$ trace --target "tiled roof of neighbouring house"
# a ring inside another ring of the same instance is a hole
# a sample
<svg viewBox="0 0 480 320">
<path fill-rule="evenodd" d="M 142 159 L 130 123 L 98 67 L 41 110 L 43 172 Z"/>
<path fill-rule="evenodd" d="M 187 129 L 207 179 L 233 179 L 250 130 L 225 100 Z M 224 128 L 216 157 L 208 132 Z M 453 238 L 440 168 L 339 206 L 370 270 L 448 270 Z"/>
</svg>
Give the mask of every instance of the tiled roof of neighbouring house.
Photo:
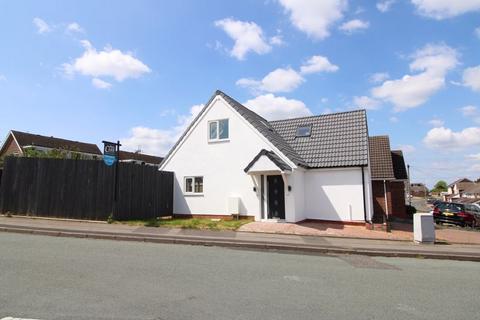
<svg viewBox="0 0 480 320">
<path fill-rule="evenodd" d="M 44 136 L 40 135 L 22 132 L 21 131 L 11 130 L 11 132 L 20 146 L 20 147 L 31 146 L 35 146 L 48 148 L 55 149 L 59 149 L 83 153 L 93 154 L 98 155 L 102 154 L 100 150 L 96 144 L 80 142 L 53 137 Z"/>
<path fill-rule="evenodd" d="M 185 136 L 195 122 L 199 119 L 216 96 L 220 96 L 234 109 L 292 162 L 301 167 L 308 168 L 321 168 L 363 166 L 368 165 L 368 132 L 366 114 L 365 110 L 361 110 L 316 116 L 275 121 L 268 121 L 218 89 L 203 109 L 197 116 L 165 157 L 167 159 Z M 296 137 L 297 128 L 304 125 L 311 125 L 311 135 L 307 137 Z"/>
<path fill-rule="evenodd" d="M 402 151 L 400 150 L 391 150 L 393 168 L 395 179 L 400 180 L 407 180 L 408 176 Z"/>
<path fill-rule="evenodd" d="M 163 158 L 151 155 L 144 154 L 137 152 L 129 152 L 120 150 L 119 153 L 119 160 L 123 161 L 128 160 L 135 160 L 140 161 L 145 163 L 158 165 L 162 162 Z"/>
<path fill-rule="evenodd" d="M 472 184 L 464 190 L 464 193 L 473 194 L 480 194 L 480 183 L 473 183 L 472 181 Z"/>
<path fill-rule="evenodd" d="M 463 183 L 472 183 L 474 182 L 467 178 L 462 178 L 460 179 L 459 179 L 455 181 L 448 185 L 448 187 L 452 187 L 456 184 Z"/>
<path fill-rule="evenodd" d="M 374 136 L 369 138 L 370 161 L 371 169 L 371 179 L 395 179 L 395 176 L 393 167 L 392 154 L 390 148 L 389 136 Z"/>
</svg>

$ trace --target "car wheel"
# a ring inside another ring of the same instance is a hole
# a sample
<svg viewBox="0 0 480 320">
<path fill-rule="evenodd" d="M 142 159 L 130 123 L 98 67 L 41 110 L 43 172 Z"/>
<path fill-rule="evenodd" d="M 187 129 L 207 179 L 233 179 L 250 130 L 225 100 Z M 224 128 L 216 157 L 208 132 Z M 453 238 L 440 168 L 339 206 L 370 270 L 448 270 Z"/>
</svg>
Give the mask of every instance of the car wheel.
<svg viewBox="0 0 480 320">
<path fill-rule="evenodd" d="M 474 229 L 476 229 L 477 225 L 476 220 L 473 220 L 471 224 L 471 228 Z"/>
</svg>

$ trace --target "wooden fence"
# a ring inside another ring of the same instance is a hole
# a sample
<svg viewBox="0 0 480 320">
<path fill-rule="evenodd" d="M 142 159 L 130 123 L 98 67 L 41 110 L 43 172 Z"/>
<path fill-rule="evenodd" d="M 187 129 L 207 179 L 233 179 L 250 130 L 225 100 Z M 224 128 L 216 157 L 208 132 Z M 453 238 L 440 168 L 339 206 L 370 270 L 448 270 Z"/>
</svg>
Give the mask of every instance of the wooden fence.
<svg viewBox="0 0 480 320">
<path fill-rule="evenodd" d="M 158 167 L 138 165 L 131 163 L 118 163 L 118 187 L 117 202 L 114 201 L 114 188 L 115 166 L 106 166 L 102 161 L 92 160 L 52 159 L 38 158 L 6 157 L 0 187 L 0 212 L 36 216 L 71 218 L 75 219 L 106 220 L 113 212 L 113 218 L 119 220 L 144 219 L 172 215 L 173 209 L 173 172 L 158 171 Z"/>
</svg>

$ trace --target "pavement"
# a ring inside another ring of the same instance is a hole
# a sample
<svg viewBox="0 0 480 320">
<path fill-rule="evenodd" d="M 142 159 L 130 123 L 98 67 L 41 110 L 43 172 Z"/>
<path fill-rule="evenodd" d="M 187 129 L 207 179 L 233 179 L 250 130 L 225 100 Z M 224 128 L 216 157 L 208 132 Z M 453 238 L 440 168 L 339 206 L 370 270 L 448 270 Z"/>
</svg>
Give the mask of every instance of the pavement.
<svg viewBox="0 0 480 320">
<path fill-rule="evenodd" d="M 203 320 L 246 319 L 299 320 L 336 319 L 358 320 L 369 319 L 415 319 L 430 320 L 453 319 L 478 319 L 478 290 L 480 283 L 478 263 L 466 261 L 373 257 L 358 255 L 309 255 L 286 252 L 239 250 L 229 248 L 68 238 L 9 233 L 0 233 L 0 319 L 7 317 L 48 320 L 88 320 L 92 319 L 107 320 L 174 320 L 192 319 Z"/>
<path fill-rule="evenodd" d="M 289 223 L 253 222 L 241 226 L 238 231 L 266 233 L 284 234 L 288 234 L 310 236 L 323 236 L 388 240 L 413 241 L 413 223 L 391 222 L 391 232 L 386 232 L 383 230 L 367 230 L 364 225 L 346 225 L 337 223 L 319 222 L 308 222 Z M 480 245 L 480 232 L 463 229 L 459 227 L 450 227 L 436 226 L 436 237 L 437 241 L 453 244 L 467 244 Z"/>
<path fill-rule="evenodd" d="M 212 246 L 261 250 L 269 250 L 292 251 L 300 253 L 317 254 L 351 254 L 375 256 L 400 257 L 410 257 L 457 260 L 480 261 L 480 245 L 462 244 L 415 244 L 411 241 L 400 241 L 337 237 L 261 233 L 226 231 L 215 231 L 167 228 L 140 227 L 121 224 L 110 224 L 98 222 L 89 222 L 19 217 L 0 217 L 0 231 L 27 234 L 82 238 L 103 239 L 144 242 Z"/>
</svg>

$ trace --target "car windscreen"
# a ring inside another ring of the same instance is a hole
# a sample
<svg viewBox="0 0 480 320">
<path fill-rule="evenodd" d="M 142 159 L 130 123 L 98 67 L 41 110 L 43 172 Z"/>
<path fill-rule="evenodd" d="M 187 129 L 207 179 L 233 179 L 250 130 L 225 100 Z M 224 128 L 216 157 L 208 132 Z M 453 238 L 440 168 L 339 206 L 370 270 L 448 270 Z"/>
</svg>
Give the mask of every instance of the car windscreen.
<svg viewBox="0 0 480 320">
<path fill-rule="evenodd" d="M 446 203 L 445 210 L 449 209 L 447 210 L 454 212 L 458 212 L 463 211 L 463 205 L 454 203 L 448 203 L 447 205 Z"/>
</svg>

